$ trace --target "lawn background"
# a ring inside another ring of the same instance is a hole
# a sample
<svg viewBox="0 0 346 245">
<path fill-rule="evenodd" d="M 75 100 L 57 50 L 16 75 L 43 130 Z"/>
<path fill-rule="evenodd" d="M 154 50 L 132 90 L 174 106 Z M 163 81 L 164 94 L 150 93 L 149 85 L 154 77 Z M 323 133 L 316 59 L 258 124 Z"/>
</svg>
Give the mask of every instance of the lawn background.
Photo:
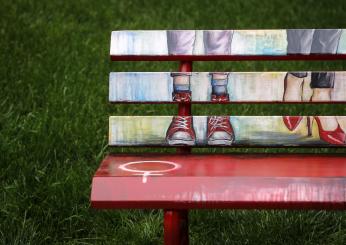
<svg viewBox="0 0 346 245">
<path fill-rule="evenodd" d="M 91 179 L 106 152 L 141 152 L 156 151 L 173 152 L 169 149 L 107 149 L 107 123 L 109 115 L 171 115 L 177 112 L 176 105 L 111 105 L 107 104 L 108 88 L 108 74 L 112 71 L 176 71 L 179 64 L 172 62 L 110 62 L 109 55 L 110 32 L 114 30 L 131 29 L 204 29 L 299 28 L 346 28 L 346 1 L 264 1 L 226 0 L 222 1 L 192 0 L 161 1 L 157 0 L 137 1 L 64 1 L 26 0 L 20 1 L 0 0 L 0 189 L 0 244 L 160 244 L 163 236 L 161 211 L 97 211 L 90 209 L 89 199 Z M 190 212 L 190 238 L 192 244 L 346 244 L 346 216 L 344 212 L 304 211 L 203 211 Z M 306 114 L 335 115 L 346 115 L 345 105 L 193 105 L 193 112 L 197 115 L 226 114 L 239 115 L 302 115 Z M 345 70 L 346 62 L 339 61 L 321 62 L 195 62 L 194 71 L 274 71 L 297 70 Z M 345 149 L 220 149 L 208 151 L 227 152 L 243 151 L 260 152 L 346 152 Z M 196 148 L 195 152 L 205 152 L 209 150 Z"/>
</svg>

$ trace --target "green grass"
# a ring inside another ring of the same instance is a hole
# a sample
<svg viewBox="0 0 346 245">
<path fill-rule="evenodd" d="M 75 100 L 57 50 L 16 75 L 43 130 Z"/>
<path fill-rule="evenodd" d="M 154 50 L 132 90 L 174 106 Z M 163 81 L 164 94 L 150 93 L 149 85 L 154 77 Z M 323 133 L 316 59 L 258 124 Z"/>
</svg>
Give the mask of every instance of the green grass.
<svg viewBox="0 0 346 245">
<path fill-rule="evenodd" d="M 102 158 L 107 152 L 107 121 L 109 115 L 171 115 L 176 112 L 176 107 L 171 105 L 111 105 L 107 103 L 108 75 L 110 71 L 167 71 L 176 70 L 178 65 L 172 62 L 125 62 L 111 63 L 108 56 L 111 30 L 121 29 L 220 29 L 338 27 L 346 28 L 346 5 L 345 1 L 262 1 L 228 0 L 211 2 L 206 0 L 148 1 L 36 1 L 32 0 L 14 1 L 0 0 L 0 189 L 0 244 L 159 244 L 162 240 L 162 211 L 97 211 L 90 209 L 89 201 L 91 178 Z M 341 212 L 307 211 L 192 211 L 190 215 L 190 235 L 192 244 L 346 244 L 346 214 Z M 197 115 L 230 113 L 241 115 L 315 114 L 330 115 L 345 115 L 346 109 L 344 105 L 301 106 L 297 105 L 254 105 L 196 106 L 192 108 Z M 195 71 L 225 70 L 230 71 L 299 70 L 345 70 L 346 62 L 314 62 L 197 62 L 194 66 Z M 345 150 L 325 149 L 302 150 L 298 149 L 246 149 L 242 151 L 274 151 L 345 152 Z M 133 149 L 125 148 L 112 151 L 147 152 L 152 149 Z M 228 152 L 235 149 L 219 149 Z"/>
</svg>

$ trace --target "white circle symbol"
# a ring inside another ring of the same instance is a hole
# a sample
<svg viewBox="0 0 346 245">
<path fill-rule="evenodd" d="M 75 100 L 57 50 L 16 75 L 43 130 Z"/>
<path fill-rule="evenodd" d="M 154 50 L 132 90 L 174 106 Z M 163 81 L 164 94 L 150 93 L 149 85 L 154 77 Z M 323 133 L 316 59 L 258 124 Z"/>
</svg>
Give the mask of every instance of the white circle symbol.
<svg viewBox="0 0 346 245">
<path fill-rule="evenodd" d="M 119 169 L 124 170 L 122 171 L 133 172 L 135 176 L 136 175 L 140 175 L 143 176 L 143 180 L 142 178 L 143 183 L 146 183 L 147 181 L 147 177 L 150 176 L 158 176 L 162 175 L 167 172 L 173 171 L 179 168 L 180 168 L 180 164 L 168 161 L 147 160 L 145 161 L 136 161 L 128 162 L 119 166 Z M 169 168 L 161 170 L 154 170 L 156 169 L 151 170 L 147 170 L 133 169 L 129 167 L 132 165 L 137 165 L 144 164 L 147 163 L 152 163 L 165 164 L 171 166 Z"/>
</svg>

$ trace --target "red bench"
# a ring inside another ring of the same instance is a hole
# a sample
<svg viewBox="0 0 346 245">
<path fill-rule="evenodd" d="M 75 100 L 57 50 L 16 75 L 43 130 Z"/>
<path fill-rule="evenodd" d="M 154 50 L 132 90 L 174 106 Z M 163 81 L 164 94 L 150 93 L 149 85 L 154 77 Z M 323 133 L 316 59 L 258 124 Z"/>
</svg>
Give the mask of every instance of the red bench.
<svg viewBox="0 0 346 245">
<path fill-rule="evenodd" d="M 115 61 L 136 61 L 141 60 L 166 61 L 171 60 L 180 61 L 179 72 L 149 72 L 111 73 L 109 99 L 113 103 L 178 103 L 178 116 L 112 116 L 109 122 L 109 145 L 117 147 L 124 146 L 154 146 L 177 147 L 177 154 L 110 154 L 102 162 L 92 181 L 91 204 L 94 209 L 164 209 L 164 244 L 188 244 L 188 209 L 346 209 L 346 155 L 339 154 L 191 154 L 192 147 L 346 147 L 346 116 L 239 116 L 227 114 L 223 116 L 191 116 L 191 103 L 346 103 L 346 72 L 224 72 L 192 73 L 192 61 L 235 60 L 329 60 L 346 58 L 346 32 L 340 29 L 320 30 L 309 29 L 305 30 L 177 31 L 117 31 L 112 33 L 110 58 Z"/>
</svg>

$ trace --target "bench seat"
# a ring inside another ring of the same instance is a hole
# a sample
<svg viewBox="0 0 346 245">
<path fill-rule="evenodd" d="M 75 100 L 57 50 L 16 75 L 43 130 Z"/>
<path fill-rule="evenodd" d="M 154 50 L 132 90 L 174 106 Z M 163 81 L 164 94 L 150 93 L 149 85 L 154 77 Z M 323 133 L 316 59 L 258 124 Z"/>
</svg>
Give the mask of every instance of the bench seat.
<svg viewBox="0 0 346 245">
<path fill-rule="evenodd" d="M 271 209 L 346 209 L 346 159 L 345 155 L 269 154 L 192 154 L 188 155 L 158 154 L 146 154 L 128 155 L 119 154 L 106 156 L 93 178 L 91 198 L 91 204 L 93 208 L 116 208 L 195 209 L 212 208 Z"/>
</svg>

